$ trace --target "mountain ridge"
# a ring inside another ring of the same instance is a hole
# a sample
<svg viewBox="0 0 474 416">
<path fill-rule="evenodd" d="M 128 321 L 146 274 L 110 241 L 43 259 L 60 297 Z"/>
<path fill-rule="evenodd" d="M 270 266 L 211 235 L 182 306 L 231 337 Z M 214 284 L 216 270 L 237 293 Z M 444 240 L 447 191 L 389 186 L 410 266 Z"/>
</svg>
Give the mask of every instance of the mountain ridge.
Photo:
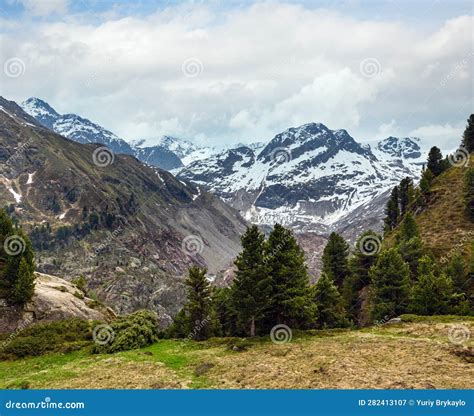
<svg viewBox="0 0 474 416">
<path fill-rule="evenodd" d="M 240 235 L 247 224 L 235 210 L 201 188 L 178 180 L 167 171 L 144 165 L 131 155 L 108 153 L 104 147 L 96 144 L 81 144 L 61 136 L 31 119 L 16 103 L 0 98 L 0 202 L 18 222 L 23 223 L 37 252 L 38 271 L 71 279 L 84 275 L 90 289 L 96 292 L 99 298 L 123 314 L 141 308 L 166 311 L 170 315 L 177 313 L 184 297 L 184 276 L 188 268 L 193 264 L 208 268 L 212 276 L 226 271 L 240 248 Z"/>
</svg>

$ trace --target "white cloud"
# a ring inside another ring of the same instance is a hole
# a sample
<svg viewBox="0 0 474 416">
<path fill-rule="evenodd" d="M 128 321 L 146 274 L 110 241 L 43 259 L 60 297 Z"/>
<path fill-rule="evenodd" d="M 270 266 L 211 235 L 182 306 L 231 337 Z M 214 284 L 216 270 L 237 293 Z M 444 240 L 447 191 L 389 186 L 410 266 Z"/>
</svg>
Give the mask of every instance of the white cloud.
<svg viewBox="0 0 474 416">
<path fill-rule="evenodd" d="M 389 120 L 397 120 L 397 131 L 407 134 L 420 126 L 437 125 L 457 126 L 472 111 L 470 77 L 473 66 L 471 51 L 473 18 L 465 16 L 450 20 L 431 33 L 400 22 L 361 20 L 325 10 L 310 10 L 300 5 L 267 2 L 228 11 L 218 11 L 196 4 L 168 8 L 144 17 L 111 15 L 101 22 L 81 16 L 68 16 L 61 22 L 20 23 L 17 28 L 0 33 L 1 63 L 14 55 L 25 61 L 26 71 L 22 78 L 12 79 L 0 74 L 3 95 L 19 101 L 32 95 L 42 97 L 63 112 L 75 112 L 98 122 L 127 139 L 156 137 L 162 134 L 174 134 L 203 141 L 220 142 L 227 140 L 239 142 L 267 139 L 289 126 L 314 121 L 326 123 L 330 128 L 347 128 L 356 139 L 372 138 L 380 133 L 391 135 Z M 197 77 L 186 77 L 182 70 L 183 62 L 193 57 L 202 62 L 202 70 Z M 369 57 L 381 64 L 377 76 L 369 77 L 360 70 L 360 64 Z M 40 3 L 50 5 L 59 0 L 48 0 Z"/>
<path fill-rule="evenodd" d="M 439 147 L 446 153 L 454 152 L 455 150 L 459 148 L 462 138 L 462 134 L 465 127 L 465 123 L 461 123 L 454 125 L 447 123 L 443 125 L 433 124 L 418 127 L 411 131 L 409 135 L 423 138 L 423 142 L 425 149 L 435 145 Z"/>
</svg>

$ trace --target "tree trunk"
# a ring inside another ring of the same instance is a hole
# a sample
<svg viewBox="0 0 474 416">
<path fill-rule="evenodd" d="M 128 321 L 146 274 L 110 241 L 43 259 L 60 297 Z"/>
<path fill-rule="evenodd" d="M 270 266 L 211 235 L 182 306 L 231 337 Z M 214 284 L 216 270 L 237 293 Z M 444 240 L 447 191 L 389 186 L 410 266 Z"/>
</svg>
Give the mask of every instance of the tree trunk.
<svg viewBox="0 0 474 416">
<path fill-rule="evenodd" d="M 252 317 L 251 321 L 250 332 L 250 336 L 253 337 L 255 336 L 255 317 Z"/>
</svg>

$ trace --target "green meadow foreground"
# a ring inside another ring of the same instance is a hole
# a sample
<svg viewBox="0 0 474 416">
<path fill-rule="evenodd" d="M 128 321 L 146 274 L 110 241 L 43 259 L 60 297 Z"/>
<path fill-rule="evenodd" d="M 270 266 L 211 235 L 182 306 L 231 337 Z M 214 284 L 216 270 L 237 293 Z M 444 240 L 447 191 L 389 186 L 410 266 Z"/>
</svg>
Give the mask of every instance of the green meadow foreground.
<svg viewBox="0 0 474 416">
<path fill-rule="evenodd" d="M 469 389 L 474 387 L 474 363 L 473 342 L 474 318 L 441 316 L 431 317 L 405 316 L 402 323 L 379 326 L 357 330 L 339 330 L 294 332 L 291 342 L 279 345 L 272 343 L 268 337 L 249 340 L 233 338 L 215 338 L 202 342 L 175 340 L 162 340 L 146 348 L 112 354 L 90 354 L 90 345 L 70 353 L 53 353 L 41 356 L 0 362 L 0 388 L 113 389 L 163 389 L 214 388 L 249 389 L 256 388 L 349 389 L 353 388 L 422 389 Z"/>
</svg>

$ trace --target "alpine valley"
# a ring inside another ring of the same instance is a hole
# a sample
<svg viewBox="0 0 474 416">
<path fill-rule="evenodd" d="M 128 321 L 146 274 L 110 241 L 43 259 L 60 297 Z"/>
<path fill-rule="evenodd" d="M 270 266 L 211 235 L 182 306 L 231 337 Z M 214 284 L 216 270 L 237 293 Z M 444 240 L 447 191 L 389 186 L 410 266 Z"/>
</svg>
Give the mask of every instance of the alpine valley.
<svg viewBox="0 0 474 416">
<path fill-rule="evenodd" d="M 30 98 L 20 105 L 2 98 L 0 102 L 0 202 L 28 232 L 35 248 L 38 271 L 70 280 L 83 276 L 91 293 L 121 314 L 144 308 L 157 310 L 166 322 L 180 310 L 185 296 L 183 281 L 187 268 L 193 264 L 207 267 L 211 278 L 220 286 L 232 279 L 232 262 L 240 250 L 239 237 L 248 223 L 257 223 L 266 231 L 276 222 L 292 228 L 305 251 L 312 282 L 317 279 L 321 266 L 321 254 L 329 232 L 338 231 L 351 241 L 365 229 L 380 230 L 386 202 L 391 188 L 406 176 L 419 178 L 423 156 L 418 139 L 388 137 L 371 147 L 357 142 L 344 130 L 331 130 L 321 123 L 311 123 L 284 131 L 268 142 L 215 148 L 194 145 L 191 141 L 165 136 L 146 146 L 145 141 L 131 142 L 87 119 L 74 114 L 61 115 L 42 99 Z M 93 158 L 95 153 L 105 150 L 105 166 Z"/>
</svg>

